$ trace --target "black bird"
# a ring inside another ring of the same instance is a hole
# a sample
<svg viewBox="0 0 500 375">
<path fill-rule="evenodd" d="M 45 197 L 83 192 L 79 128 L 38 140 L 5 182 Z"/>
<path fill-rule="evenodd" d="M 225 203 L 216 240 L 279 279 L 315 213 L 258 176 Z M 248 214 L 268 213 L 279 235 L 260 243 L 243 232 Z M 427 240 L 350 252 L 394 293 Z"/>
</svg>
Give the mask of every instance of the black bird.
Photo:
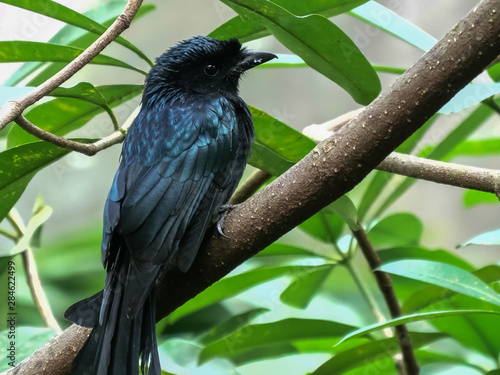
<svg viewBox="0 0 500 375">
<path fill-rule="evenodd" d="M 107 273 L 104 290 L 95 295 L 73 305 L 65 313 L 66 318 L 80 325 L 93 328 L 89 338 L 73 363 L 72 374 L 128 375 L 139 374 L 161 374 L 155 332 L 155 310 L 154 281 L 161 270 L 176 267 L 185 272 L 190 268 L 209 225 L 215 221 L 222 207 L 234 191 L 243 173 L 254 136 L 252 117 L 246 104 L 238 95 L 239 80 L 244 71 L 277 57 L 270 53 L 245 50 L 237 39 L 223 41 L 207 37 L 198 36 L 179 43 L 160 56 L 147 76 L 140 111 L 130 128 L 123 144 L 121 160 L 105 205 L 102 247 L 102 261 Z"/>
</svg>

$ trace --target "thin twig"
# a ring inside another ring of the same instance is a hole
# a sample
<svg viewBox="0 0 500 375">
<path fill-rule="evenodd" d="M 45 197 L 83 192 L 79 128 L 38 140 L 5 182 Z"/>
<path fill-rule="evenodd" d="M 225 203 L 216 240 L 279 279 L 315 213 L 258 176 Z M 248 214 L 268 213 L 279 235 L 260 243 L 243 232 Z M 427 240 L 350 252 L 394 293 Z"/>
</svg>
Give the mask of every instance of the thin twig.
<svg viewBox="0 0 500 375">
<path fill-rule="evenodd" d="M 53 328 L 58 333 L 62 332 L 62 331 L 55 318 L 52 312 L 47 298 L 41 284 L 32 250 L 29 246 L 22 254 L 23 263 L 29 288 L 34 302 L 41 316 L 47 327 Z M 12 224 L 13 223 L 21 235 L 17 238 L 17 242 L 20 240 L 26 231 L 26 228 L 19 214 L 16 209 L 12 209 L 7 216 Z"/>
<path fill-rule="evenodd" d="M 394 152 L 383 161 L 375 169 L 433 182 L 496 194 L 500 199 L 500 170 L 495 170 L 462 165 L 453 163 L 438 161 Z"/>
<path fill-rule="evenodd" d="M 396 295 L 394 291 L 391 278 L 388 273 L 377 270 L 382 264 L 380 259 L 377 253 L 374 249 L 365 232 L 360 224 L 360 229 L 353 232 L 363 254 L 375 276 L 378 286 L 385 300 L 392 318 L 396 318 L 402 316 L 402 312 Z M 410 337 L 407 329 L 405 325 L 400 325 L 395 327 L 397 337 L 401 350 L 404 364 L 408 375 L 419 375 L 419 366 L 414 353 Z"/>
<path fill-rule="evenodd" d="M 39 100 L 73 76 L 77 72 L 85 66 L 126 29 L 128 28 L 132 20 L 142 4 L 142 0 L 129 0 L 122 13 L 104 33 L 82 53 L 64 68 L 25 96 L 17 100 L 7 102 L 0 110 L 0 131 L 8 124 L 20 116 L 25 109 Z"/>
<path fill-rule="evenodd" d="M 242 185 L 238 188 L 230 199 L 229 204 L 239 204 L 243 202 L 251 196 L 273 176 L 268 173 L 259 169 L 258 169 L 249 176 Z"/>
<path fill-rule="evenodd" d="M 16 240 L 17 242 L 18 237 L 17 235 L 6 230 L 2 228 L 0 228 L 0 235 L 5 237 L 15 242 Z"/>
<path fill-rule="evenodd" d="M 63 148 L 81 153 L 88 156 L 93 156 L 98 152 L 122 142 L 128 129 L 139 112 L 139 106 L 129 117 L 121 128 L 109 135 L 93 143 L 84 143 L 75 141 L 55 135 L 40 128 L 30 122 L 22 115 L 18 116 L 15 121 L 22 129 L 38 138 Z"/>
<path fill-rule="evenodd" d="M 32 297 L 35 304 L 46 326 L 54 329 L 58 333 L 62 332 L 62 330 L 58 324 L 52 312 L 47 298 L 40 281 L 32 249 L 29 248 L 22 252 L 22 257 L 27 280 Z"/>
</svg>

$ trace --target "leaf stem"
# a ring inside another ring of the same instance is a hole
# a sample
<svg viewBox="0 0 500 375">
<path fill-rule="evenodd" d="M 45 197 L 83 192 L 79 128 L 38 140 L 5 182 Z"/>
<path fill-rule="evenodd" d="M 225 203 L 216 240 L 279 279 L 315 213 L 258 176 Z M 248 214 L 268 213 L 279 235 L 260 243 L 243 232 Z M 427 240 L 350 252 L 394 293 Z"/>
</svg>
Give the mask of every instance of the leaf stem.
<svg viewBox="0 0 500 375">
<path fill-rule="evenodd" d="M 28 284 L 34 302 L 46 326 L 54 329 L 58 333 L 62 332 L 62 331 L 55 318 L 52 312 L 45 293 L 42 286 L 37 269 L 35 260 L 33 254 L 32 249 L 28 247 L 25 251 L 22 252 L 22 258 Z M 18 243 L 24 234 L 26 228 L 17 210 L 15 208 L 10 211 L 7 217 L 16 230 L 20 235 L 16 237 Z"/>
</svg>

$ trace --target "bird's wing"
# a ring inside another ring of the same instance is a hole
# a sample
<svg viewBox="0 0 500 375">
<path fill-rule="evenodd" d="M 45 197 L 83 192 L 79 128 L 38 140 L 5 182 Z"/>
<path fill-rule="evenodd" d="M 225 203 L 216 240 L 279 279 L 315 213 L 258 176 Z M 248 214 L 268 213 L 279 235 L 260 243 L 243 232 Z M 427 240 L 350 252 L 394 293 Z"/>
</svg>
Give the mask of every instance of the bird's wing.
<svg viewBox="0 0 500 375">
<path fill-rule="evenodd" d="M 117 249 L 113 248 L 113 238 L 120 237 L 131 253 L 131 268 L 129 272 L 132 276 L 138 289 L 130 288 L 132 294 L 143 294 L 152 283 L 160 266 L 172 260 L 180 243 L 187 231 L 193 224 L 193 217 L 200 215 L 194 222 L 202 221 L 203 225 L 195 225 L 201 229 L 205 229 L 225 197 L 221 197 L 220 187 L 216 184 L 216 176 L 229 170 L 229 163 L 233 160 L 238 138 L 234 116 L 230 116 L 224 110 L 206 114 L 193 125 L 193 118 L 189 123 L 176 125 L 191 126 L 193 133 L 184 141 L 178 140 L 175 144 L 175 152 L 152 150 L 143 151 L 130 147 L 137 155 L 124 157 L 116 174 L 106 204 L 104 216 L 103 259 L 105 264 L 113 261 Z M 168 126 L 172 116 L 170 112 L 170 118 L 164 118 L 161 124 L 148 124 L 154 127 Z M 191 263 L 198 249 L 190 249 L 189 261 L 184 260 L 182 264 Z M 142 134 L 129 134 L 129 136 L 149 137 L 143 125 Z M 147 152 L 155 157 L 147 158 L 139 152 Z M 199 247 L 198 239 L 195 243 Z"/>
</svg>

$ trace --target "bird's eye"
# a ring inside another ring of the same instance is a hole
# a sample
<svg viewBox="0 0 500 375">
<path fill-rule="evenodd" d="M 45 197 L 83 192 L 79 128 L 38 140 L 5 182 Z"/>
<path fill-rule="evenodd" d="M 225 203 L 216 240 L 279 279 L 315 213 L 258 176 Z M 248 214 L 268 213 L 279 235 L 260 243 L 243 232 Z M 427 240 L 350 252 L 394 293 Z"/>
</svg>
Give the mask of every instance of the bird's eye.
<svg viewBox="0 0 500 375">
<path fill-rule="evenodd" d="M 219 69 L 214 65 L 210 64 L 207 64 L 204 69 L 205 74 L 209 75 L 210 76 L 214 76 L 218 73 Z"/>
</svg>

